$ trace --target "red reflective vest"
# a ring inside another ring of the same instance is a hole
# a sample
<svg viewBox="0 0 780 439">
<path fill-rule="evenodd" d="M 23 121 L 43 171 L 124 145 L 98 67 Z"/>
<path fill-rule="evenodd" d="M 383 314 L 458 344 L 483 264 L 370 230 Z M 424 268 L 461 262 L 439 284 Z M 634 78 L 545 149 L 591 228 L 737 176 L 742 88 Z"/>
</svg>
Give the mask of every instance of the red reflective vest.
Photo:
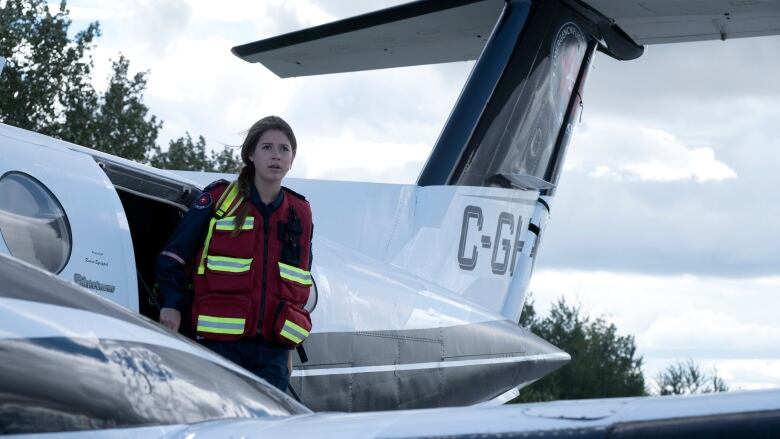
<svg viewBox="0 0 780 439">
<path fill-rule="evenodd" d="M 235 340 L 242 337 L 251 337 L 260 331 L 267 340 L 290 346 L 297 346 L 308 336 L 311 329 L 310 314 L 303 308 L 307 301 L 312 280 L 309 271 L 312 221 L 309 203 L 301 196 L 285 188 L 282 204 L 271 214 L 267 222 L 249 200 L 243 200 L 235 182 L 228 186 L 218 186 L 211 191 L 212 199 L 217 200 L 206 238 L 198 257 L 194 279 L 194 295 L 192 309 L 192 323 L 198 335 L 214 340 Z M 234 218 L 244 205 L 249 205 L 250 211 L 237 233 Z"/>
</svg>

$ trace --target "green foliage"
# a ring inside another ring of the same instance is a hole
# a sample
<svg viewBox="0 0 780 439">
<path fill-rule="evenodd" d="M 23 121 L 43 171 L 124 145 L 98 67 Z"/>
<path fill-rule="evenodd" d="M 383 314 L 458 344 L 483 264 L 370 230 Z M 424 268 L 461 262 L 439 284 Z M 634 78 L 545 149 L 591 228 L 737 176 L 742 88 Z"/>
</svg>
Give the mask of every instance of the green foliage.
<svg viewBox="0 0 780 439">
<path fill-rule="evenodd" d="M 100 108 L 93 121 L 94 127 L 84 137 L 81 144 L 122 157 L 141 162 L 147 162 L 158 149 L 155 143 L 163 123 L 153 115 L 147 117 L 148 108 L 143 102 L 143 97 L 146 87 L 146 72 L 136 73 L 133 77 L 129 77 L 129 62 L 121 53 L 119 59 L 113 62 L 113 73 L 109 81 L 108 88 L 101 98 Z"/>
<path fill-rule="evenodd" d="M 728 391 L 728 387 L 724 380 L 717 375 L 717 371 L 713 370 L 712 374 L 702 372 L 696 362 L 690 359 L 686 361 L 679 361 L 670 365 L 658 374 L 656 378 L 654 393 L 660 395 L 674 395 L 707 393 L 724 392 Z"/>
<path fill-rule="evenodd" d="M 189 134 L 170 143 L 178 148 L 194 147 L 193 151 L 175 151 L 161 154 L 157 141 L 163 122 L 150 113 L 143 100 L 146 89 L 148 72 L 130 73 L 130 61 L 120 54 L 114 63 L 105 94 L 97 92 L 92 84 L 94 40 L 100 35 L 99 22 L 93 22 L 69 40 L 68 33 L 71 22 L 65 0 L 53 12 L 44 0 L 7 0 L 0 10 L 0 55 L 9 61 L 0 76 L 0 122 L 41 133 L 139 162 L 163 164 L 167 168 L 229 172 L 238 172 L 240 161 L 229 148 L 205 156 L 205 141 L 202 137 L 194 144 Z"/>
<path fill-rule="evenodd" d="M 168 150 L 158 154 L 151 159 L 151 165 L 163 169 L 167 169 L 201 171 L 235 173 L 240 171 L 241 163 L 230 148 L 226 146 L 220 153 L 213 152 L 207 157 L 205 139 L 200 135 L 195 143 L 188 131 L 184 136 L 170 142 Z"/>
<path fill-rule="evenodd" d="M 90 52 L 94 47 L 94 39 L 100 35 L 99 24 L 95 22 L 90 24 L 70 41 L 67 34 L 71 22 L 65 2 L 61 2 L 59 8 L 53 14 L 45 0 L 8 0 L 0 10 L 0 55 L 6 58 L 8 62 L 0 78 L 0 120 L 8 124 L 54 136 L 58 136 L 63 126 L 88 114 L 96 108 L 97 97 L 90 80 L 93 64 Z"/>
<path fill-rule="evenodd" d="M 211 162 L 214 171 L 228 173 L 239 173 L 244 164 L 241 160 L 239 156 L 235 155 L 230 146 L 224 146 L 222 151 L 218 153 L 211 151 Z"/>
<path fill-rule="evenodd" d="M 527 300 L 520 318 L 520 324 L 528 328 L 537 335 L 570 354 L 572 358 L 570 363 L 521 391 L 515 402 L 528 402 L 567 399 L 631 396 L 645 395 L 645 383 L 641 368 L 643 359 L 636 356 L 636 346 L 632 335 L 618 335 L 615 325 L 607 322 L 601 317 L 594 319 L 583 315 L 579 306 L 569 306 L 562 297 L 555 303 L 547 317 L 541 318 L 537 315 L 531 300 Z"/>
</svg>

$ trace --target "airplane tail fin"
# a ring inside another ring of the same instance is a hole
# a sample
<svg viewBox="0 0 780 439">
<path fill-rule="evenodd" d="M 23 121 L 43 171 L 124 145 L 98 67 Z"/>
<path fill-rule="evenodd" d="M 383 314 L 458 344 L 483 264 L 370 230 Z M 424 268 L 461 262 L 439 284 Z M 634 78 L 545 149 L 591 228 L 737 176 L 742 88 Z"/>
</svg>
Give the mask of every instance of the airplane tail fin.
<svg viewBox="0 0 780 439">
<path fill-rule="evenodd" d="M 411 208 L 413 212 L 408 224 L 397 227 L 385 254 L 386 261 L 424 279 L 442 286 L 454 294 L 515 322 L 519 320 L 541 238 L 549 217 L 548 205 L 537 191 L 459 186 L 417 187 Z"/>
</svg>

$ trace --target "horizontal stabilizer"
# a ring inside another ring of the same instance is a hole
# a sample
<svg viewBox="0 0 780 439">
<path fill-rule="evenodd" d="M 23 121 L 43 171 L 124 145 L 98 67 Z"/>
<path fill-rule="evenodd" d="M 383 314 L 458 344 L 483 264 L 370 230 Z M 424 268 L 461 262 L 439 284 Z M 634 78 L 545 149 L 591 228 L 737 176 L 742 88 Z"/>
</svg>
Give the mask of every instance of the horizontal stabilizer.
<svg viewBox="0 0 780 439">
<path fill-rule="evenodd" d="M 725 39 L 774 35 L 780 34 L 780 0 L 634 0 L 584 0 L 588 5 L 616 23 L 629 36 L 640 45 Z"/>
<path fill-rule="evenodd" d="M 248 62 L 259 62 L 280 77 L 291 77 L 471 60 L 478 57 L 502 11 L 504 0 L 421 0 L 263 40 L 234 47 L 232 53 Z"/>
</svg>

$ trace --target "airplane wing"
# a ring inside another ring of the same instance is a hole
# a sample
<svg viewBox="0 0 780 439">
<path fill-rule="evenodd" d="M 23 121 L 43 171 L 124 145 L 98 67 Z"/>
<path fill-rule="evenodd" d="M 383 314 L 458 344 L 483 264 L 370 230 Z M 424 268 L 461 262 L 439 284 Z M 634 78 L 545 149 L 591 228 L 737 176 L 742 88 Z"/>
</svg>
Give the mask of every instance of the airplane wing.
<svg viewBox="0 0 780 439">
<path fill-rule="evenodd" d="M 291 77 L 471 60 L 478 57 L 506 3 L 501 0 L 461 0 L 455 1 L 421 0 L 234 47 L 233 54 L 248 62 L 261 63 L 280 77 Z M 638 45 L 737 38 L 780 34 L 780 0 L 569 0 L 575 6 L 582 6 L 600 16 L 600 20 L 609 25 L 616 25 Z"/>
<path fill-rule="evenodd" d="M 432 437 L 461 438 L 564 438 L 569 437 L 617 439 L 626 438 L 689 438 L 774 437 L 780 429 L 780 390 L 770 390 L 710 395 L 601 399 L 512 405 L 487 408 L 453 408 L 350 414 L 327 413 L 306 415 L 289 418 L 284 422 L 257 419 L 247 420 L 226 420 L 194 425 L 179 431 L 169 437 L 307 437 L 330 438 L 357 437 L 428 438 Z"/>
<path fill-rule="evenodd" d="M 465 0 L 439 1 L 423 0 L 381 10 L 263 40 L 234 47 L 232 53 L 248 62 L 260 62 L 280 77 L 290 77 L 449 62 L 474 60 L 478 57 L 503 8 L 504 0 Z"/>
<path fill-rule="evenodd" d="M 587 4 L 613 21 L 637 43 L 641 45 L 681 42 L 685 42 L 775 35 L 780 34 L 780 0 L 691 0 L 681 1 L 659 0 L 585 0 Z"/>
</svg>

